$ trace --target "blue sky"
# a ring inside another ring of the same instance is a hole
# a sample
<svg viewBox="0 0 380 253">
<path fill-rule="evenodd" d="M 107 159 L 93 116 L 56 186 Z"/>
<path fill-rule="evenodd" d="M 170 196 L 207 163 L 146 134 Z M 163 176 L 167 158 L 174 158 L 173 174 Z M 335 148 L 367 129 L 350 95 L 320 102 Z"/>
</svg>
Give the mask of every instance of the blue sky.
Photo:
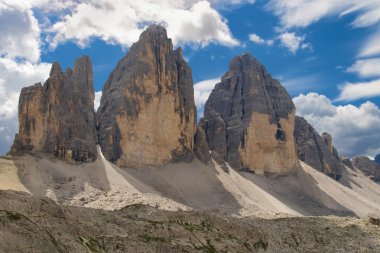
<svg viewBox="0 0 380 253">
<path fill-rule="evenodd" d="M 15 0 L 0 0 L 0 30 L 3 35 L 0 41 L 0 153 L 7 152 L 17 129 L 17 97 L 21 88 L 46 79 L 52 62 L 59 61 L 63 68 L 72 67 L 74 59 L 86 53 L 93 60 L 95 89 L 100 92 L 109 74 L 147 25 L 151 23 L 158 23 L 165 26 L 176 47 L 181 46 L 184 50 L 184 56 L 192 68 L 198 114 L 202 115 L 202 107 L 214 85 L 227 70 L 230 58 L 249 51 L 286 87 L 295 102 L 298 114 L 303 116 L 320 132 L 326 131 L 330 132 L 339 151 L 345 156 L 364 155 L 373 156 L 380 152 L 380 134 L 378 130 L 380 122 L 380 42 L 380 0 L 345 1 L 337 0 L 296 0 L 292 1 L 214 0 L 167 0 L 161 1 L 151 0 L 131 1 L 127 0 L 69 1 L 45 0 L 20 1 Z"/>
</svg>

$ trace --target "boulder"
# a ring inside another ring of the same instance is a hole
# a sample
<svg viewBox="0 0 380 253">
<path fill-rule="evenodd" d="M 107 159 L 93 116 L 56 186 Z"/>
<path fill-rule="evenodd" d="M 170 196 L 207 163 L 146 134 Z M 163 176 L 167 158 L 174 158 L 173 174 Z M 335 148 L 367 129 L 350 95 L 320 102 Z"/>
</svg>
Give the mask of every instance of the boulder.
<svg viewBox="0 0 380 253">
<path fill-rule="evenodd" d="M 230 64 L 229 69 L 212 91 L 205 105 L 204 120 L 204 127 L 210 150 L 225 160 L 232 168 L 253 171 L 261 173 L 267 172 L 281 174 L 291 172 L 299 166 L 293 133 L 294 129 L 295 107 L 285 88 L 267 72 L 264 66 L 260 64 L 258 60 L 248 53 L 233 58 Z"/>
<path fill-rule="evenodd" d="M 53 63 L 50 75 L 44 85 L 38 83 L 32 86 L 23 88 L 20 95 L 18 112 L 19 122 L 19 130 L 12 147 L 11 152 L 16 154 L 25 153 L 29 153 L 33 154 L 40 153 L 50 154 L 62 159 L 73 161 L 78 161 L 87 162 L 96 160 L 97 155 L 96 144 L 96 133 L 94 105 L 94 94 L 92 64 L 88 56 L 84 56 L 76 60 L 74 70 L 69 68 L 63 73 L 59 63 Z"/>
<path fill-rule="evenodd" d="M 133 167 L 156 166 L 172 162 L 183 161 L 191 161 L 193 157 L 194 139 L 196 128 L 196 108 L 194 102 L 194 94 L 191 70 L 183 58 L 181 48 L 173 50 L 172 40 L 167 37 L 166 30 L 162 27 L 153 25 L 141 34 L 138 42 L 132 45 L 129 51 L 119 62 L 109 77 L 105 84 L 101 101 L 97 114 L 100 146 L 105 157 L 112 162 L 123 167 Z"/>
<path fill-rule="evenodd" d="M 302 117 L 296 116 L 296 119 L 294 135 L 296 140 L 297 146 L 297 151 L 299 159 L 314 168 L 338 180 L 341 176 L 343 167 L 338 158 L 338 153 L 332 144 L 332 140 L 331 135 L 325 133 L 321 136 L 317 133 L 311 125 Z"/>
</svg>

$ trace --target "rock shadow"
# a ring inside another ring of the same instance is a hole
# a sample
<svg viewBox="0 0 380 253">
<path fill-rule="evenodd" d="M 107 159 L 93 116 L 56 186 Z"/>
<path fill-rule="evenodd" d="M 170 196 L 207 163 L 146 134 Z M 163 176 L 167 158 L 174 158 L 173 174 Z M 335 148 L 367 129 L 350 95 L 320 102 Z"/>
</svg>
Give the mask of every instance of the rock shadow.
<svg viewBox="0 0 380 253">
<path fill-rule="evenodd" d="M 239 215 L 242 207 L 235 198 L 223 185 L 217 176 L 217 171 L 211 161 L 208 166 L 201 163 L 198 159 L 194 159 L 191 163 L 180 162 L 159 167 L 150 167 L 137 169 L 123 168 L 123 176 L 137 189 L 143 192 L 147 189 L 141 186 L 147 185 L 163 196 L 169 198 L 199 211 L 207 211 L 218 212 L 227 215 Z"/>
<path fill-rule="evenodd" d="M 17 168 L 17 172 L 20 180 L 29 191 L 34 195 L 45 197 L 47 196 L 53 199 L 59 203 L 63 203 L 71 200 L 77 195 L 85 190 L 89 190 L 94 192 L 99 191 L 106 191 L 110 190 L 110 186 L 107 177 L 104 166 L 99 155 L 96 161 L 89 163 L 68 163 L 53 157 L 43 156 L 38 156 L 22 155 L 14 158 L 14 163 Z"/>
<path fill-rule="evenodd" d="M 347 168 L 345 165 L 344 168 L 342 170 L 342 177 L 336 182 L 338 182 L 343 185 L 353 190 L 352 185 L 356 185 L 357 187 L 362 188 L 362 186 L 358 183 L 356 182 L 351 178 L 357 176 L 357 174 L 356 170 Z"/>
<path fill-rule="evenodd" d="M 286 176 L 282 176 L 275 178 L 268 178 L 262 175 L 257 175 L 250 173 L 242 172 L 242 175 L 266 192 L 274 197 L 287 206 L 305 216 L 323 216 L 327 215 L 348 216 L 356 216 L 356 214 L 352 211 L 343 206 L 326 193 L 318 186 L 318 182 L 310 175 L 306 173 L 303 169 L 300 168 L 296 171 Z"/>
</svg>

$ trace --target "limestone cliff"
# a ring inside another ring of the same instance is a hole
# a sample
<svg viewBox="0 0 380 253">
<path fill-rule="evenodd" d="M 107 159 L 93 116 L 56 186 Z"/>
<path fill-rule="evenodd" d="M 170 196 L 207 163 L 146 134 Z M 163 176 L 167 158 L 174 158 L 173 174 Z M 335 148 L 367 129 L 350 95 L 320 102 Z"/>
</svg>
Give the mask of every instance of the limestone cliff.
<svg viewBox="0 0 380 253">
<path fill-rule="evenodd" d="M 150 27 L 140 35 L 139 41 L 132 46 L 126 56 L 120 60 L 118 64 L 109 77 L 104 87 L 100 106 L 97 113 L 99 133 L 99 143 L 106 158 L 111 161 L 121 166 L 136 167 L 158 165 L 180 160 L 189 160 L 193 159 L 194 138 L 196 127 L 196 109 L 194 103 L 194 95 L 191 69 L 183 59 L 181 49 L 173 50 L 173 46 L 164 28 L 155 25 Z"/>
<path fill-rule="evenodd" d="M 203 126 L 203 120 L 201 120 L 201 121 L 197 127 L 197 130 L 194 138 L 194 153 L 197 158 L 205 164 L 208 164 L 211 158 L 209 151 L 209 147 L 207 142 L 207 138 L 204 130 L 202 126 Z"/>
<path fill-rule="evenodd" d="M 290 96 L 277 80 L 273 79 L 263 66 L 251 54 L 244 54 L 233 59 L 230 64 L 229 70 L 222 78 L 220 83 L 216 84 L 205 105 L 204 120 L 204 126 L 210 150 L 220 156 L 234 168 L 239 169 L 246 169 L 258 172 L 285 173 L 292 171 L 299 165 L 298 161 L 293 133 L 294 128 L 295 108 Z"/>
<path fill-rule="evenodd" d="M 94 105 L 94 95 L 92 65 L 91 61 L 86 55 L 76 60 L 74 70 L 69 68 L 63 73 L 59 63 L 54 63 L 51 70 L 50 75 L 44 85 L 38 83 L 32 86 L 23 88 L 20 95 L 18 116 L 19 118 L 19 133 L 17 134 L 11 151 L 14 153 L 47 153 L 63 159 L 86 162 L 95 160 L 97 155 L 96 148 L 96 135 Z"/>
<path fill-rule="evenodd" d="M 343 167 L 339 159 L 338 153 L 334 147 L 333 148 L 332 137 L 328 133 L 324 133 L 321 137 L 308 122 L 304 118 L 296 116 L 296 120 L 295 129 L 294 133 L 297 145 L 297 151 L 299 159 L 304 162 L 316 169 L 338 180 L 341 176 Z"/>
</svg>

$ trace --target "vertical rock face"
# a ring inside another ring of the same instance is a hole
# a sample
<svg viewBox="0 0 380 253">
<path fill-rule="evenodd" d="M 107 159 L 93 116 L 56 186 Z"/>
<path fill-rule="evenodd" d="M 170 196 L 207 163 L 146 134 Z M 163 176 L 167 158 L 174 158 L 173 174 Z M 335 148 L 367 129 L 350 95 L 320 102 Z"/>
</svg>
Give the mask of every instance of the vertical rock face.
<svg viewBox="0 0 380 253">
<path fill-rule="evenodd" d="M 44 153 L 51 154 L 63 159 L 78 161 L 91 161 L 95 160 L 97 155 L 96 148 L 96 135 L 94 105 L 94 95 L 92 65 L 89 57 L 85 56 L 76 60 L 74 70 L 69 68 L 63 73 L 58 63 L 53 64 L 49 77 L 42 87 L 40 83 L 22 89 L 19 101 L 19 132 L 16 136 L 15 141 L 12 147 L 12 151 L 16 153 L 24 152 L 37 153 Z"/>
<path fill-rule="evenodd" d="M 136 167 L 151 165 L 158 165 L 180 160 L 191 160 L 193 156 L 194 137 L 196 129 L 196 110 L 194 102 L 194 96 L 191 70 L 183 58 L 181 49 L 174 50 L 171 40 L 167 38 L 166 30 L 159 26 L 152 26 L 140 35 L 139 41 L 132 46 L 126 56 L 120 60 L 117 66 L 111 74 L 104 87 L 100 106 L 97 113 L 99 132 L 99 143 L 106 158 L 111 161 L 121 166 Z"/>
<path fill-rule="evenodd" d="M 332 138 L 330 134 L 325 132 L 323 133 L 322 134 L 322 138 L 324 142 L 325 142 L 330 153 L 332 153 L 339 161 L 340 159 L 338 152 L 334 146 L 333 145 Z"/>
<path fill-rule="evenodd" d="M 343 168 L 339 160 L 337 150 L 333 147 L 331 135 L 325 133 L 321 136 L 317 133 L 311 125 L 303 118 L 297 116 L 296 119 L 295 129 L 294 133 L 297 145 L 297 151 L 299 159 L 304 162 L 316 169 L 338 180 L 341 177 Z"/>
<path fill-rule="evenodd" d="M 287 92 L 277 80 L 271 78 L 263 66 L 251 54 L 244 54 L 233 59 L 230 64 L 229 70 L 222 78 L 221 82 L 216 85 L 205 105 L 204 126 L 210 150 L 221 156 L 234 168 L 253 170 L 257 172 L 285 173 L 293 170 L 299 165 L 298 161 L 293 133 L 294 129 L 295 109 L 293 102 Z"/>
<path fill-rule="evenodd" d="M 362 172 L 376 182 L 380 182 L 380 165 L 375 162 L 369 158 L 364 156 L 359 156 L 361 157 L 355 157 L 352 162 L 355 168 L 362 171 Z"/>
<path fill-rule="evenodd" d="M 205 164 L 208 164 L 209 160 L 210 162 L 211 157 L 209 153 L 209 146 L 208 146 L 206 134 L 202 126 L 203 124 L 203 118 L 200 123 L 197 127 L 197 130 L 194 138 L 194 152 L 196 157 Z"/>
</svg>

